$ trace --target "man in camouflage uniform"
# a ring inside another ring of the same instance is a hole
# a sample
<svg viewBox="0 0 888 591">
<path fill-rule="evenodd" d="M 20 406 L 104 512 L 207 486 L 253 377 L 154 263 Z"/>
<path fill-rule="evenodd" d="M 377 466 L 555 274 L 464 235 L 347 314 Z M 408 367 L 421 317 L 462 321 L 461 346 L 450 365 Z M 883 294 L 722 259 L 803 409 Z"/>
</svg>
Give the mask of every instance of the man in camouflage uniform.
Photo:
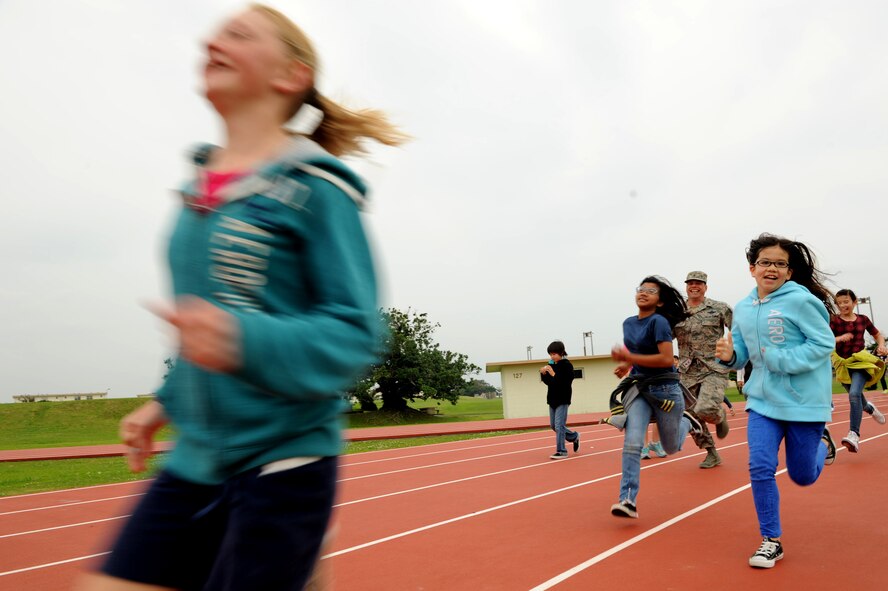
<svg viewBox="0 0 888 591">
<path fill-rule="evenodd" d="M 682 384 L 695 394 L 697 401 L 692 411 L 703 423 L 703 433 L 692 434 L 696 444 L 708 452 L 700 467 L 705 469 L 712 468 L 722 463 L 706 423 L 715 424 L 719 440 L 728 435 L 729 427 L 722 403 L 727 382 L 728 368 L 718 363 L 715 354 L 716 341 L 723 336 L 726 327 L 730 329 L 732 321 L 732 310 L 728 305 L 705 297 L 707 289 L 707 274 L 701 271 L 693 271 L 688 274 L 686 281 L 687 304 L 690 317 L 675 326 L 674 333 L 678 341 L 679 355 L 679 371 Z"/>
</svg>

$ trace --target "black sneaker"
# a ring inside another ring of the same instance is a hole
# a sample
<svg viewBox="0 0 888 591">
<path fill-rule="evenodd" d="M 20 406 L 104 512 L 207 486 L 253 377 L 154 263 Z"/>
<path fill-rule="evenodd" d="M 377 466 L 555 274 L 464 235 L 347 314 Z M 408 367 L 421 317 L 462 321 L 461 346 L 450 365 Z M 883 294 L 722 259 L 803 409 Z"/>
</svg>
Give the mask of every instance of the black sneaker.
<svg viewBox="0 0 888 591">
<path fill-rule="evenodd" d="M 550 454 L 550 459 L 565 459 L 568 457 L 568 453 L 566 451 L 564 452 L 556 452 L 551 455 Z"/>
<path fill-rule="evenodd" d="M 828 450 L 824 463 L 826 465 L 831 465 L 835 461 L 836 455 L 836 447 L 827 428 L 824 429 L 822 440 L 827 446 Z"/>
<path fill-rule="evenodd" d="M 694 414 L 689 411 L 685 410 L 683 416 L 688 419 L 691 425 L 690 433 L 703 434 L 703 426 L 699 420 Z"/>
<path fill-rule="evenodd" d="M 782 559 L 784 554 L 781 542 L 770 538 L 763 538 L 761 545 L 758 549 L 749 559 L 749 565 L 758 568 L 771 568 L 775 565 L 776 561 Z"/>
<path fill-rule="evenodd" d="M 572 443 L 573 445 L 573 450 L 576 454 L 579 450 L 580 446 L 580 436 L 578 432 L 576 438 Z"/>
<path fill-rule="evenodd" d="M 637 510 L 635 505 L 627 500 L 623 500 L 611 506 L 611 514 L 618 517 L 623 517 L 637 519 L 638 515 Z"/>
</svg>

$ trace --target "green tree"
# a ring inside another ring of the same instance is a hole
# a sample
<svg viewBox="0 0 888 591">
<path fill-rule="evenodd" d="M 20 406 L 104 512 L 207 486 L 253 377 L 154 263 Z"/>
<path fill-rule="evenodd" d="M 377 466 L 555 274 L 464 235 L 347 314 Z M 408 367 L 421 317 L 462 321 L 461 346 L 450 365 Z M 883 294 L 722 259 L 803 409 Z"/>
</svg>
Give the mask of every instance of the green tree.
<svg viewBox="0 0 888 591">
<path fill-rule="evenodd" d="M 472 397 L 482 395 L 488 398 L 494 398 L 497 393 L 497 388 L 484 380 L 478 379 L 472 379 L 461 392 L 460 395 Z"/>
<path fill-rule="evenodd" d="M 380 312 L 389 330 L 384 343 L 384 358 L 380 364 L 372 367 L 367 377 L 352 390 L 362 405 L 375 390 L 381 397 L 383 404 L 382 409 L 388 411 L 406 411 L 408 401 L 423 400 L 445 400 L 455 404 L 460 394 L 469 383 L 464 376 L 480 372 L 480 368 L 469 362 L 466 355 L 441 349 L 434 339 L 434 332 L 440 325 L 429 320 L 427 315 L 408 308 L 406 312 L 391 308 Z"/>
</svg>

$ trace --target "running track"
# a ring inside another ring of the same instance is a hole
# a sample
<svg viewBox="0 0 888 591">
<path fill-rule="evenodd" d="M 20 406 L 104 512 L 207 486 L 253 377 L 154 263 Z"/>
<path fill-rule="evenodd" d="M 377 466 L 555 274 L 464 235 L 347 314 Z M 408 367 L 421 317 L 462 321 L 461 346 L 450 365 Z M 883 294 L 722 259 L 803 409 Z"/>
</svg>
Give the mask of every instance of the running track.
<svg viewBox="0 0 888 591">
<path fill-rule="evenodd" d="M 740 589 L 886 589 L 882 564 L 888 551 L 883 498 L 888 488 L 888 430 L 864 414 L 861 454 L 849 454 L 841 447 L 836 461 L 812 488 L 799 488 L 780 470 L 777 477 L 781 492 L 786 556 L 773 570 L 753 570 L 745 562 L 760 542 L 748 485 L 745 414 L 739 411 L 730 421 L 731 434 L 719 444 L 723 465 L 709 471 L 696 468 L 704 456 L 689 438 L 681 454 L 643 462 L 638 520 L 612 518 L 608 507 L 617 499 L 622 435 L 608 425 L 579 427 L 584 446 L 567 460 L 549 461 L 553 435 L 547 431 L 344 456 L 337 513 L 339 534 L 324 560 L 333 568 L 337 590 L 435 590 Z M 80 571 L 93 566 L 141 493 L 145 483 L 130 483 L 0 498 L 0 590 L 66 590 Z M 831 430 L 837 442 L 848 431 L 849 409 L 847 397 L 837 395 Z M 874 393 L 869 399 L 888 411 L 888 396 Z"/>
</svg>

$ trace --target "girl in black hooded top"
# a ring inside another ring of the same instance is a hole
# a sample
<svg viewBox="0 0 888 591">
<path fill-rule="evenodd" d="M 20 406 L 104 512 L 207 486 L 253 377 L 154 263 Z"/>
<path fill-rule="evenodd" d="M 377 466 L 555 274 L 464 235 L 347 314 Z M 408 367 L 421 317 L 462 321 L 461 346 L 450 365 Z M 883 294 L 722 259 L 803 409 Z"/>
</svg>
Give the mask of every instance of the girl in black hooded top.
<svg viewBox="0 0 888 591">
<path fill-rule="evenodd" d="M 572 364 L 567 359 L 564 344 L 560 341 L 553 341 L 547 349 L 551 359 L 548 364 L 540 368 L 541 380 L 548 386 L 547 399 L 550 417 L 550 426 L 556 434 L 556 452 L 549 457 L 553 459 L 562 459 L 568 457 L 565 441 L 572 443 L 575 452 L 579 451 L 579 433 L 568 429 L 566 423 L 568 408 L 571 402 L 572 390 L 572 382 L 574 378 L 574 372 Z"/>
</svg>

